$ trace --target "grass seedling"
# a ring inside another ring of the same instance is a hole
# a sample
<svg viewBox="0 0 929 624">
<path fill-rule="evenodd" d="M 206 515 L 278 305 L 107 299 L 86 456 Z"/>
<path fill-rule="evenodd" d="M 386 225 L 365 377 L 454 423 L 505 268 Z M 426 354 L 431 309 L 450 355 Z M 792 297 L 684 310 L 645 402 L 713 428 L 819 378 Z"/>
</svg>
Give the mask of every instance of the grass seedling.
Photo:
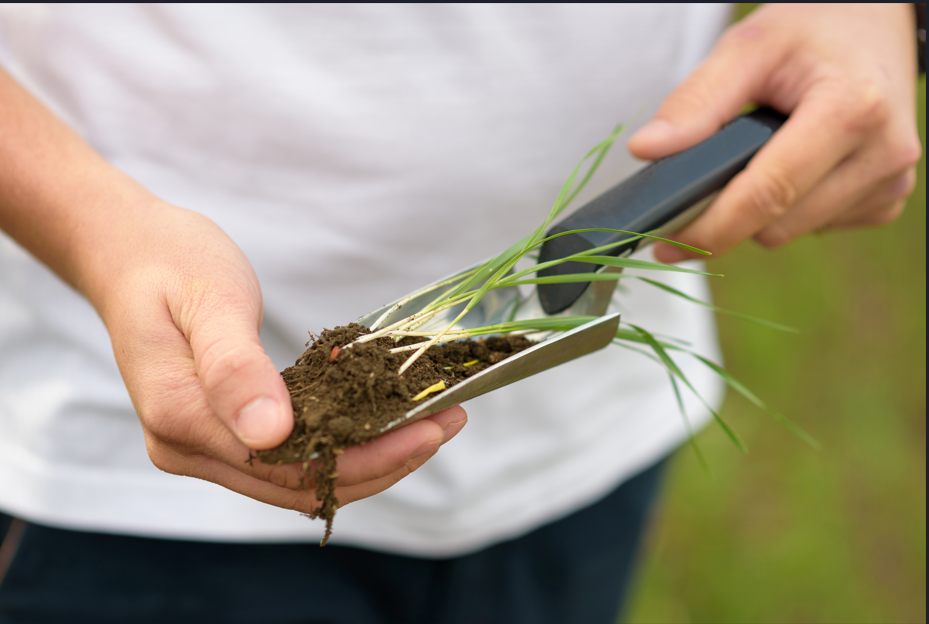
<svg viewBox="0 0 929 624">
<path fill-rule="evenodd" d="M 596 318 L 591 316 L 561 316 L 516 320 L 521 298 L 516 298 L 505 322 L 476 328 L 460 329 L 455 326 L 492 290 L 516 286 L 578 282 L 615 281 L 622 278 L 633 277 L 673 295 L 722 313 L 782 331 L 797 332 L 792 328 L 723 309 L 696 299 L 666 284 L 640 276 L 630 276 L 615 272 L 591 272 L 541 277 L 534 275 L 540 270 L 566 262 L 578 261 L 602 267 L 697 274 L 716 278 L 720 275 L 660 263 L 602 254 L 616 247 L 641 239 L 666 242 L 704 255 L 708 252 L 652 234 L 609 229 L 589 229 L 564 232 L 545 238 L 544 234 L 554 220 L 583 189 L 595 173 L 622 130 L 619 125 L 607 138 L 588 152 L 564 183 L 546 219 L 533 231 L 496 256 L 471 270 L 412 294 L 394 305 L 370 326 L 372 332 L 355 341 L 364 342 L 386 336 L 399 340 L 408 337 L 425 338 L 420 342 L 393 348 L 392 353 L 413 352 L 398 370 L 401 375 L 428 349 L 440 343 L 493 334 L 560 332 L 573 329 Z M 818 443 L 793 423 L 771 409 L 721 367 L 688 349 L 686 343 L 671 338 L 655 336 L 642 327 L 629 325 L 618 329 L 614 342 L 651 358 L 665 368 L 696 453 L 702 464 L 704 460 L 693 439 L 693 433 L 684 409 L 680 384 L 695 394 L 711 413 L 733 443 L 743 451 L 748 451 L 739 436 L 699 394 L 668 352 L 684 352 L 696 358 L 722 378 L 728 386 L 770 415 L 812 446 L 818 447 Z M 622 240 L 557 260 L 536 264 L 526 269 L 515 270 L 517 263 L 525 257 L 537 258 L 539 247 L 548 240 L 571 233 L 601 231 L 624 234 Z M 381 323 L 422 294 L 443 290 L 432 301 L 404 318 L 385 327 Z M 464 306 L 454 319 L 437 329 L 425 330 L 419 329 L 441 313 L 456 306 Z M 444 389 L 444 384 L 435 384 L 417 395 L 414 401 Z M 582 169 L 589 162 L 589 166 L 580 181 L 576 183 Z"/>
</svg>

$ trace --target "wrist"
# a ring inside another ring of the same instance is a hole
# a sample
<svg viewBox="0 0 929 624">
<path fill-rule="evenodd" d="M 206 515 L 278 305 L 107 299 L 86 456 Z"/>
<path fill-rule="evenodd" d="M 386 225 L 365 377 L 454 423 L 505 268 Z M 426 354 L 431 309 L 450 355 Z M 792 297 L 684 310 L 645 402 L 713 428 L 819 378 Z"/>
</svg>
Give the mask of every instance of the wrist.
<svg viewBox="0 0 929 624">
<path fill-rule="evenodd" d="M 169 253 L 165 241 L 170 239 L 167 225 L 175 211 L 181 210 L 162 201 L 140 187 L 135 188 L 127 187 L 105 193 L 97 193 L 84 205 L 74 207 L 71 217 L 80 221 L 65 251 L 64 259 L 69 265 L 58 274 L 89 300 L 106 322 L 106 312 L 111 302 L 132 291 L 158 263 L 168 261 Z"/>
<path fill-rule="evenodd" d="M 138 211 L 158 201 L 140 185 L 108 163 L 79 137 L 6 74 L 0 70 L 0 179 L 0 228 L 72 286 L 86 295 L 97 257 L 105 257 L 106 247 L 117 240 Z"/>
</svg>

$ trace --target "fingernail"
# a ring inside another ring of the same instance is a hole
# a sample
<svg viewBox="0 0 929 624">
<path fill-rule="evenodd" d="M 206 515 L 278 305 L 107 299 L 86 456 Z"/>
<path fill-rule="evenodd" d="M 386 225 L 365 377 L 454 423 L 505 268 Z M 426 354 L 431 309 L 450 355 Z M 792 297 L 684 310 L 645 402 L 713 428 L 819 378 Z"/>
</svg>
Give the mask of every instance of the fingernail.
<svg viewBox="0 0 929 624">
<path fill-rule="evenodd" d="M 248 404 L 237 414 L 234 420 L 234 428 L 236 434 L 245 445 L 265 443 L 270 432 L 274 432 L 278 427 L 279 421 L 283 416 L 283 411 L 279 403 L 268 397 L 259 397 Z"/>
<path fill-rule="evenodd" d="M 463 419 L 449 423 L 445 426 L 443 430 L 445 434 L 444 440 L 447 441 L 454 437 L 464 426 L 467 422 L 467 418 L 461 418 Z"/>
<path fill-rule="evenodd" d="M 422 456 L 433 452 L 438 449 L 442 442 L 444 438 L 440 438 L 435 440 L 428 442 L 420 446 L 411 456 L 411 460 L 417 459 Z"/>
<path fill-rule="evenodd" d="M 668 121 L 657 119 L 649 122 L 635 133 L 631 140 L 649 143 L 662 141 L 671 135 L 673 131 L 673 127 Z"/>
<path fill-rule="evenodd" d="M 672 264 L 683 261 L 687 258 L 686 252 L 677 247 L 666 244 L 656 245 L 654 254 L 657 260 L 663 263 Z"/>
</svg>

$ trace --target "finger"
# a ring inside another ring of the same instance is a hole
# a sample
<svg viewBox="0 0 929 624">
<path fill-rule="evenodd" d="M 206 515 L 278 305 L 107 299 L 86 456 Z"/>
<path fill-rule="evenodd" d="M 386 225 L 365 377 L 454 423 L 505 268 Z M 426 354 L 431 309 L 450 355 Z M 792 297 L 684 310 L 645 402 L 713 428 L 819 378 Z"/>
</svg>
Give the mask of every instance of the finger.
<svg viewBox="0 0 929 624">
<path fill-rule="evenodd" d="M 761 230 L 754 237 L 759 244 L 771 249 L 777 248 L 809 232 L 820 229 L 828 224 L 843 223 L 850 226 L 860 220 L 863 225 L 870 224 L 872 219 L 880 220 L 886 217 L 885 212 L 890 206 L 909 195 L 915 184 L 915 171 L 910 171 L 875 181 L 869 181 L 873 167 L 868 158 L 852 158 L 841 165 L 784 215 Z"/>
<path fill-rule="evenodd" d="M 202 432 L 211 440 L 210 446 L 199 449 L 177 445 L 173 440 L 166 443 L 150 432 L 145 435 L 150 458 L 159 469 L 174 474 L 183 474 L 212 481 L 219 465 L 203 460 L 216 460 L 250 478 L 266 482 L 280 488 L 299 490 L 314 486 L 313 472 L 306 474 L 303 463 L 267 464 L 254 457 L 238 439 L 214 419 L 205 419 L 219 430 Z M 337 486 L 349 486 L 380 479 L 423 457 L 433 454 L 446 439 L 440 424 L 425 419 L 384 435 L 365 444 L 347 449 L 338 460 L 336 471 L 339 476 Z M 453 436 L 463 425 L 463 421 L 459 420 L 447 426 Z"/>
<path fill-rule="evenodd" d="M 444 437 L 442 444 L 447 443 L 458 434 L 467 422 L 468 418 L 466 412 L 459 404 L 441 411 L 426 418 L 425 420 L 429 420 L 437 424 L 443 429 Z"/>
<path fill-rule="evenodd" d="M 348 486 L 378 480 L 423 457 L 430 456 L 441 446 L 457 434 L 467 422 L 467 415 L 460 406 L 455 406 L 419 421 L 392 431 L 368 443 L 347 449 L 339 459 L 337 466 L 338 477 L 337 486 Z"/>
<path fill-rule="evenodd" d="M 827 225 L 831 227 L 845 227 L 881 225 L 891 222 L 895 217 L 888 219 L 889 213 L 893 213 L 898 205 L 895 216 L 898 216 L 915 188 L 917 179 L 916 168 L 912 168 L 884 187 L 880 188 L 857 205 L 830 221 Z"/>
<path fill-rule="evenodd" d="M 438 447 L 412 458 L 401 467 L 394 471 L 377 479 L 345 487 L 339 487 L 336 492 L 340 506 L 371 496 L 385 490 L 394 485 L 420 467 L 438 452 Z M 465 412 L 460 406 L 455 406 L 429 417 L 444 427 L 445 438 L 442 444 L 448 441 L 456 435 L 466 423 L 467 419 Z"/>
<path fill-rule="evenodd" d="M 204 403 L 196 409 L 192 409 L 180 425 L 186 429 L 181 435 L 177 435 L 178 426 L 161 424 L 145 429 L 147 451 L 152 461 L 159 469 L 174 474 L 183 474 L 211 480 L 211 476 L 196 471 L 204 457 L 218 460 L 244 474 L 282 488 L 297 489 L 315 486 L 313 479 L 304 473 L 303 463 L 267 464 L 252 456 L 248 448 L 212 416 L 212 409 Z M 460 406 L 455 406 L 415 423 L 384 435 L 366 444 L 348 449 L 338 462 L 339 485 L 352 485 L 382 478 L 424 455 L 429 454 L 456 435 L 467 421 L 467 415 Z M 174 435 L 166 435 L 165 430 L 171 431 Z"/>
<path fill-rule="evenodd" d="M 881 187 L 858 204 L 832 219 L 823 226 L 827 229 L 841 229 L 855 227 L 864 227 L 885 225 L 893 221 L 900 216 L 906 204 L 907 199 L 915 186 L 915 170 L 907 172 L 887 185 Z"/>
<path fill-rule="evenodd" d="M 718 254 L 726 252 L 784 215 L 849 154 L 860 141 L 864 128 L 856 129 L 855 124 L 859 111 L 835 98 L 835 94 L 814 92 L 794 111 L 789 119 L 749 163 L 747 167 L 731 181 L 704 215 L 672 238 L 681 242 Z M 667 244 L 656 245 L 655 254 L 661 262 L 677 262 L 697 255 Z"/>
<path fill-rule="evenodd" d="M 255 478 L 220 460 L 205 456 L 199 456 L 194 458 L 184 458 L 188 475 L 218 484 L 230 490 L 268 504 L 309 514 L 319 506 L 314 487 L 285 487 L 272 482 Z M 296 466 L 292 464 L 275 468 L 292 468 Z"/>
<path fill-rule="evenodd" d="M 311 513 L 320 506 L 315 494 L 316 489 L 313 481 L 299 479 L 300 464 L 290 464 L 279 466 L 268 466 L 269 480 L 264 480 L 253 477 L 218 459 L 203 455 L 193 457 L 187 456 L 174 458 L 184 464 L 184 474 L 217 484 L 230 490 L 268 504 L 305 513 Z M 336 494 L 340 506 L 375 494 L 388 488 L 412 472 L 437 452 L 437 446 L 429 452 L 411 460 L 375 479 L 358 484 L 337 487 Z M 292 481 L 295 470 L 298 476 L 296 483 Z M 172 449 L 168 448 L 166 453 L 177 453 Z"/>
<path fill-rule="evenodd" d="M 438 447 L 431 452 L 419 456 L 395 471 L 378 479 L 351 486 L 337 488 L 335 495 L 340 507 L 364 498 L 372 496 L 388 489 L 420 467 L 438 452 Z"/>
<path fill-rule="evenodd" d="M 350 486 L 381 479 L 424 456 L 431 456 L 439 447 L 457 434 L 467 421 L 466 413 L 459 405 L 422 420 L 390 432 L 364 444 L 347 449 L 337 462 L 338 486 Z M 306 479 L 301 463 L 284 464 L 277 466 L 255 461 L 248 464 L 240 463 L 239 469 L 281 487 L 292 488 L 306 487 L 313 482 Z"/>
<path fill-rule="evenodd" d="M 144 431 L 147 452 L 153 464 L 161 470 L 173 474 L 189 476 L 210 480 L 210 476 L 198 471 L 198 464 L 206 458 L 218 461 L 251 478 L 266 481 L 277 486 L 296 489 L 300 487 L 303 479 L 302 464 L 296 463 L 276 465 L 266 464 L 254 457 L 251 450 L 215 417 L 213 410 L 201 395 L 202 407 L 186 403 L 183 415 L 171 414 L 155 415 L 149 419 Z"/>
<path fill-rule="evenodd" d="M 422 458 L 430 456 L 442 445 L 455 436 L 467 422 L 466 412 L 459 406 L 454 406 L 427 418 L 390 432 L 364 444 L 346 449 L 337 461 L 338 486 L 352 486 L 382 479 L 408 465 L 414 464 Z M 276 466 L 254 461 L 247 466 L 239 465 L 243 471 L 282 487 L 293 488 L 306 487 L 313 483 L 304 476 L 302 463 L 295 463 Z"/>
<path fill-rule="evenodd" d="M 320 506 L 315 494 L 315 486 L 305 484 L 302 489 L 285 488 L 271 483 L 253 479 L 220 462 L 209 462 L 209 468 L 201 470 L 209 475 L 208 480 L 234 491 L 269 504 L 310 514 Z M 420 467 L 438 452 L 438 447 L 429 452 L 411 460 L 395 470 L 374 480 L 348 486 L 339 486 L 335 492 L 339 507 L 377 494 L 391 487 Z"/>
<path fill-rule="evenodd" d="M 747 102 L 759 100 L 767 76 L 779 61 L 778 50 L 782 48 L 781 43 L 773 39 L 778 35 L 749 24 L 738 24 L 725 33 L 707 59 L 664 100 L 653 119 L 636 133 L 629 141 L 628 146 L 631 153 L 638 158 L 653 160 L 667 156 L 692 146 L 709 137 L 734 118 Z"/>
<path fill-rule="evenodd" d="M 829 223 L 821 229 L 821 231 L 838 230 L 842 229 L 868 227 L 876 227 L 888 225 L 900 217 L 906 207 L 906 200 L 901 199 L 891 203 L 881 205 L 877 207 L 869 207 L 867 211 L 866 215 L 853 219 L 849 218 L 841 218 Z"/>
<path fill-rule="evenodd" d="M 259 339 L 260 313 L 260 295 L 230 289 L 231 293 L 209 293 L 200 296 L 200 303 L 189 317 L 188 326 L 185 331 L 189 338 L 197 374 L 212 409 L 220 420 L 244 444 L 252 449 L 263 450 L 277 447 L 286 440 L 293 428 L 293 417 L 290 396 L 281 377 L 273 363 L 263 350 Z"/>
<path fill-rule="evenodd" d="M 239 493 L 272 505 L 309 513 L 318 507 L 313 480 L 303 480 L 301 464 L 287 464 L 278 466 L 264 465 L 264 478 L 256 478 L 219 459 L 203 455 L 190 456 L 178 452 L 175 448 L 167 446 L 160 450 L 162 457 L 159 467 L 170 466 L 169 472 L 181 473 L 215 483 Z M 359 471 L 356 478 L 342 475 L 352 469 L 345 465 L 353 463 L 352 459 L 363 462 L 372 456 L 378 461 L 378 454 L 356 453 L 353 459 L 349 452 L 375 446 L 383 437 L 367 445 L 351 449 L 340 459 L 338 469 L 340 473 L 336 494 L 341 506 L 375 494 L 392 486 L 421 466 L 437 452 L 441 443 L 432 443 L 412 451 L 401 461 L 391 460 L 385 464 L 369 466 Z M 438 424 L 425 420 L 393 432 L 407 436 L 408 445 L 413 445 L 423 437 L 423 432 L 430 431 L 434 434 Z M 463 425 L 463 409 L 451 408 L 452 418 L 447 427 L 452 437 Z M 416 435 L 416 429 L 424 430 Z"/>
</svg>

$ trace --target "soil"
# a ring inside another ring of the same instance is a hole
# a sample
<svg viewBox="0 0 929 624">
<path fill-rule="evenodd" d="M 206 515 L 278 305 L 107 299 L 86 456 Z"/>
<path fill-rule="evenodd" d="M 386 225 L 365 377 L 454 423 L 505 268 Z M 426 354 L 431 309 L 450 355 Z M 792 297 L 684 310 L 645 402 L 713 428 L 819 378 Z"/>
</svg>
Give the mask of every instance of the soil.
<svg viewBox="0 0 929 624">
<path fill-rule="evenodd" d="M 331 534 L 332 524 L 338 505 L 335 495 L 337 457 L 347 448 L 362 444 L 379 436 L 382 427 L 402 416 L 418 404 L 440 393 L 433 393 L 417 402 L 412 400 L 418 393 L 441 380 L 449 387 L 535 344 L 522 336 L 490 337 L 486 339 L 450 342 L 430 348 L 401 376 L 396 372 L 412 351 L 390 354 L 390 348 L 420 341 L 408 338 L 399 343 L 387 337 L 345 347 L 360 336 L 369 333 L 364 326 L 353 324 L 322 332 L 292 367 L 285 369 L 282 375 L 291 395 L 295 419 L 295 427 L 290 437 L 278 448 L 257 453 L 259 461 L 274 464 L 302 462 L 304 478 L 314 477 L 320 507 L 308 516 L 326 519 L 326 533 L 321 545 L 325 544 Z"/>
</svg>

